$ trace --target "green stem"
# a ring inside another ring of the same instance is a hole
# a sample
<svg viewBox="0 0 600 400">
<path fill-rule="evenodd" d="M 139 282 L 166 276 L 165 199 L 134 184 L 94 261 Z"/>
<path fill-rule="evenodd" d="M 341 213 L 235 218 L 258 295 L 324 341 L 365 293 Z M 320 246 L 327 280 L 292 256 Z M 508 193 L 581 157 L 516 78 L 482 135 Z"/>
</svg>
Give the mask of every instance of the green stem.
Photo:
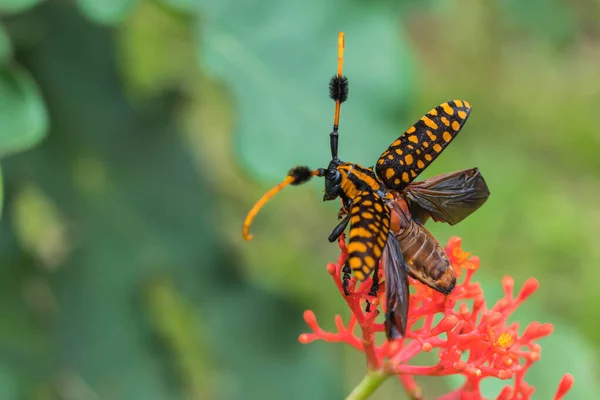
<svg viewBox="0 0 600 400">
<path fill-rule="evenodd" d="M 382 368 L 379 370 L 372 371 L 366 375 L 363 379 L 353 390 L 347 397 L 346 400 L 363 400 L 368 398 L 383 382 L 383 381 L 390 376 L 384 372 Z"/>
</svg>

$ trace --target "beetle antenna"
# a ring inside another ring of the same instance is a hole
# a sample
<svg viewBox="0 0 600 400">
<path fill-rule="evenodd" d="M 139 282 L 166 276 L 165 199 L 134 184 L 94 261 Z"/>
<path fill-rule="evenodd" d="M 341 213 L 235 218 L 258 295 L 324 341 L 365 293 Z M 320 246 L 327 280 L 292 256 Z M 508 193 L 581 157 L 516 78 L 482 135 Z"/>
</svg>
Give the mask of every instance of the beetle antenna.
<svg viewBox="0 0 600 400">
<path fill-rule="evenodd" d="M 266 203 L 286 186 L 290 184 L 293 185 L 299 185 L 307 182 L 314 176 L 323 176 L 325 172 L 322 168 L 312 171 L 309 167 L 303 166 L 299 166 L 291 169 L 288 173 L 285 179 L 262 196 L 262 197 L 253 207 L 248 213 L 243 225 L 242 234 L 244 239 L 248 241 L 252 239 L 252 235 L 249 232 L 250 225 L 260 210 Z"/>
<path fill-rule="evenodd" d="M 343 68 L 344 38 L 344 33 L 340 32 L 338 36 L 338 59 L 337 74 L 331 78 L 329 85 L 330 98 L 335 101 L 335 106 L 333 130 L 330 134 L 330 142 L 332 158 L 334 160 L 338 160 L 338 132 L 340 112 L 341 103 L 347 100 L 349 90 L 348 79 L 342 74 Z"/>
</svg>

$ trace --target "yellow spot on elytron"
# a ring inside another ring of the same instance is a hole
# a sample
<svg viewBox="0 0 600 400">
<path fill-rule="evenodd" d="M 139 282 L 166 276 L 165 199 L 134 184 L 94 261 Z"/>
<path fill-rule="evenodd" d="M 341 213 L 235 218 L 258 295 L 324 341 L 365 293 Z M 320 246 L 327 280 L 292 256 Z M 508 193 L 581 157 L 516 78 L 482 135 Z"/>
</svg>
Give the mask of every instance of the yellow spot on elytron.
<svg viewBox="0 0 600 400">
<path fill-rule="evenodd" d="M 368 238 L 372 237 L 372 233 L 368 230 L 364 228 L 360 227 L 355 228 L 351 229 L 350 234 L 351 237 L 361 237 Z"/>
<path fill-rule="evenodd" d="M 411 154 L 407 154 L 404 159 L 407 165 L 411 165 L 413 161 L 413 156 Z"/>
<path fill-rule="evenodd" d="M 433 150 L 438 153 L 442 151 L 442 147 L 438 144 L 436 144 L 433 146 Z"/>
<path fill-rule="evenodd" d="M 370 200 L 365 200 L 365 201 L 361 203 L 365 206 L 369 206 L 373 205 L 373 202 Z"/>
<path fill-rule="evenodd" d="M 373 268 L 375 266 L 375 262 L 374 258 L 370 256 L 366 256 L 365 259 L 365 263 L 369 268 Z"/>
<path fill-rule="evenodd" d="M 416 129 L 415 126 L 411 126 L 406 132 L 407 133 L 411 133 L 415 132 Z"/>
<path fill-rule="evenodd" d="M 395 185 L 399 185 L 401 183 L 400 179 L 396 178 L 394 181 L 394 183 Z"/>
<path fill-rule="evenodd" d="M 417 163 L 418 168 L 422 169 L 425 168 L 425 165 L 422 160 L 418 160 Z"/>
<path fill-rule="evenodd" d="M 385 227 L 389 227 L 389 219 L 387 218 L 383 220 L 383 224 Z"/>
<path fill-rule="evenodd" d="M 410 150 L 414 149 L 414 146 L 411 144 L 407 144 L 406 148 Z"/>
<path fill-rule="evenodd" d="M 349 262 L 350 267 L 353 269 L 360 269 L 362 265 L 362 263 L 359 257 L 350 257 Z"/>
<path fill-rule="evenodd" d="M 400 161 L 398 162 L 400 166 L 403 166 L 404 164 L 404 162 L 402 161 Z"/>
<path fill-rule="evenodd" d="M 348 246 L 348 250 L 350 253 L 359 252 L 365 252 L 367 251 L 367 247 L 365 243 L 359 242 L 351 242 Z"/>
<path fill-rule="evenodd" d="M 350 210 L 351 214 L 356 214 L 360 212 L 360 208 L 357 206 L 354 207 Z"/>
<path fill-rule="evenodd" d="M 427 126 L 433 129 L 438 129 L 438 125 L 432 120 L 429 117 L 425 116 L 420 119 L 427 125 Z"/>
<path fill-rule="evenodd" d="M 383 208 L 381 204 L 377 203 L 375 203 L 374 206 L 375 210 L 380 213 L 384 212 L 383 211 Z"/>
<path fill-rule="evenodd" d="M 370 248 L 373 248 L 373 243 L 371 242 L 367 242 L 367 246 Z"/>
<path fill-rule="evenodd" d="M 425 158 L 427 161 L 431 161 L 432 160 L 432 156 L 429 154 L 425 154 Z"/>
<path fill-rule="evenodd" d="M 403 153 L 403 152 L 400 148 L 396 148 L 398 149 L 395 149 L 395 151 L 398 155 L 402 155 Z"/>
<path fill-rule="evenodd" d="M 460 100 L 454 100 L 455 104 L 459 107 L 463 107 L 463 102 Z"/>
<path fill-rule="evenodd" d="M 352 219 L 350 220 L 351 224 L 356 224 L 360 222 L 361 220 L 360 216 L 357 215 L 350 218 Z"/>
<path fill-rule="evenodd" d="M 428 130 L 426 132 L 427 134 L 430 139 L 430 140 L 435 141 L 437 138 L 437 136 L 432 132 Z"/>
<path fill-rule="evenodd" d="M 453 115 L 454 114 L 454 110 L 448 103 L 444 103 L 441 105 L 444 111 L 445 112 L 449 115 Z"/>
<path fill-rule="evenodd" d="M 408 139 L 409 141 L 414 143 L 417 144 L 419 143 L 419 141 L 416 135 L 412 135 L 408 137 Z"/>
<path fill-rule="evenodd" d="M 449 126 L 450 124 L 449 120 L 445 117 L 443 116 L 442 115 L 441 120 L 444 124 L 445 126 Z"/>
<path fill-rule="evenodd" d="M 373 250 L 374 256 L 377 258 L 381 257 L 381 249 L 379 247 L 375 247 Z"/>
<path fill-rule="evenodd" d="M 354 272 L 355 277 L 359 280 L 362 281 L 365 279 L 365 274 L 361 271 L 358 270 L 358 267 Z"/>
<path fill-rule="evenodd" d="M 371 219 L 373 218 L 373 214 L 367 211 L 365 211 L 361 213 L 361 217 L 365 219 Z"/>
<path fill-rule="evenodd" d="M 422 146 L 425 148 L 429 147 L 429 143 L 425 141 L 425 142 L 422 143 Z"/>
<path fill-rule="evenodd" d="M 378 237 L 377 240 L 377 244 L 378 244 L 380 248 L 384 248 L 385 244 L 385 240 L 381 237 Z"/>
<path fill-rule="evenodd" d="M 402 175 L 402 181 L 405 182 L 409 182 L 409 176 L 407 172 L 403 172 Z"/>
<path fill-rule="evenodd" d="M 442 136 L 443 136 L 443 138 L 446 142 L 450 142 L 452 139 L 452 135 L 447 131 L 445 131 Z"/>
<path fill-rule="evenodd" d="M 467 115 L 464 111 L 461 110 L 457 112 L 458 116 L 462 119 L 465 119 Z"/>
<path fill-rule="evenodd" d="M 394 158 L 394 156 L 393 155 L 389 155 L 386 157 L 390 160 L 393 160 Z"/>
<path fill-rule="evenodd" d="M 391 168 L 387 168 L 385 174 L 385 175 L 387 179 L 391 179 L 395 174 L 395 173 L 394 169 Z"/>
<path fill-rule="evenodd" d="M 464 106 L 469 109 L 471 108 L 470 104 L 468 103 L 470 102 L 464 101 Z"/>
<path fill-rule="evenodd" d="M 381 159 L 378 161 L 378 165 L 380 165 L 384 163 L 386 161 L 383 159 Z"/>
<path fill-rule="evenodd" d="M 453 130 L 458 131 L 460 128 L 460 124 L 456 121 L 455 120 L 452 124 L 452 129 L 455 129 Z"/>
<path fill-rule="evenodd" d="M 399 145 L 401 141 L 398 139 L 397 140 L 393 142 L 391 146 L 392 146 L 394 147 Z"/>
<path fill-rule="evenodd" d="M 500 335 L 500 336 L 497 341 L 497 345 L 503 347 L 503 348 L 507 348 L 511 345 L 513 340 L 513 336 L 510 334 L 505 332 Z"/>
<path fill-rule="evenodd" d="M 410 170 L 410 174 L 412 178 L 415 178 L 417 175 L 415 171 L 414 170 Z"/>
<path fill-rule="evenodd" d="M 433 116 L 437 116 L 438 114 L 437 109 L 435 108 L 433 109 L 428 113 Z"/>
<path fill-rule="evenodd" d="M 374 232 L 377 232 L 378 230 L 378 229 L 374 224 L 370 223 L 368 225 L 368 229 L 369 229 Z"/>
<path fill-rule="evenodd" d="M 419 149 L 417 149 L 416 152 L 416 154 L 419 154 L 417 155 L 421 154 L 421 150 Z"/>
</svg>

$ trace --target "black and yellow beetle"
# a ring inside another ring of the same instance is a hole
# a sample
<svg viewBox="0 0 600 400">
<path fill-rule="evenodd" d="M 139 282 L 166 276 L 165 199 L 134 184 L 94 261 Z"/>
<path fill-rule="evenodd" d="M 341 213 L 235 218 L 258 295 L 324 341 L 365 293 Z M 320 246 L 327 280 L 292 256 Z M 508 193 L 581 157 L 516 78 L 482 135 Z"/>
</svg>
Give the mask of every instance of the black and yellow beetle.
<svg viewBox="0 0 600 400">
<path fill-rule="evenodd" d="M 307 167 L 295 167 L 290 170 L 285 180 L 263 196 L 249 213 L 243 228 L 243 236 L 250 241 L 249 229 L 250 223 L 267 200 L 288 184 L 298 185 L 306 182 L 314 176 L 325 177 L 324 201 L 342 198 L 341 223 L 336 226 L 329 237 L 330 242 L 336 241 L 350 223 L 347 262 L 343 270 L 345 289 L 352 274 L 363 282 L 374 270 L 370 294 L 375 295 L 378 288 L 378 266 L 382 260 L 385 275 L 386 309 L 385 327 L 388 340 L 405 335 L 409 300 L 408 275 L 442 293 L 449 294 L 455 286 L 456 277 L 445 251 L 424 226 L 428 218 L 453 225 L 461 221 L 481 206 L 489 197 L 489 190 L 478 169 L 474 168 L 436 176 L 421 182 L 412 182 L 446 147 L 458 134 L 471 112 L 471 105 L 465 100 L 448 101 L 432 109 L 389 146 L 372 169 L 340 160 L 337 153 L 340 106 L 348 97 L 348 79 L 342 75 L 344 36 L 341 32 L 338 39 L 338 72 L 330 81 L 330 97 L 336 102 L 333 131 L 329 134 L 332 158 L 327 168 L 312 170 Z"/>
</svg>

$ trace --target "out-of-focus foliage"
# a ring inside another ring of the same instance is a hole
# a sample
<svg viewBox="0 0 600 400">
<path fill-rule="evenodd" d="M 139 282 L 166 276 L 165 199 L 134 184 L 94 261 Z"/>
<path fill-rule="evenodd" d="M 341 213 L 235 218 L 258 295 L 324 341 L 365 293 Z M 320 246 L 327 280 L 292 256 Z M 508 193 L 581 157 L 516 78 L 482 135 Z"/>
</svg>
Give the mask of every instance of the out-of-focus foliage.
<svg viewBox="0 0 600 400">
<path fill-rule="evenodd" d="M 595 399 L 600 349 L 600 296 L 597 291 L 600 229 L 600 142 L 594 118 L 600 91 L 597 70 L 600 47 L 599 3 L 595 2 L 441 0 L 431 1 L 238 2 L 214 0 L 84 0 L 71 2 L 0 0 L 0 158 L 5 182 L 5 206 L 0 229 L 0 399 L 133 399 L 218 398 L 222 399 L 341 398 L 365 372 L 361 356 L 338 352 L 331 346 L 302 347 L 295 339 L 303 329 L 302 311 L 308 307 L 325 316 L 343 310 L 323 267 L 336 256 L 336 248 L 325 241 L 336 222 L 336 205 L 320 202 L 321 181 L 282 192 L 257 218 L 252 243 L 242 243 L 240 229 L 245 212 L 269 185 L 295 164 L 326 166 L 333 104 L 327 97 L 327 80 L 335 72 L 337 31 L 346 31 L 346 73 L 350 80 L 350 98 L 342 107 L 340 156 L 369 166 L 398 135 L 433 106 L 455 97 L 469 100 L 474 110 L 462 133 L 424 175 L 479 166 L 493 192 L 488 203 L 456 227 L 427 224 L 441 242 L 456 234 L 484 260 L 490 283 L 509 273 L 519 282 L 534 275 L 542 284 L 527 318 L 555 323 L 555 334 L 545 342 L 541 360 L 529 373 L 542 399 L 546 383 L 569 366 L 577 381 L 570 397 Z M 396 398 L 399 387 L 390 381 L 375 398 Z M 425 381 L 431 387 L 453 384 L 436 379 Z"/>
</svg>

